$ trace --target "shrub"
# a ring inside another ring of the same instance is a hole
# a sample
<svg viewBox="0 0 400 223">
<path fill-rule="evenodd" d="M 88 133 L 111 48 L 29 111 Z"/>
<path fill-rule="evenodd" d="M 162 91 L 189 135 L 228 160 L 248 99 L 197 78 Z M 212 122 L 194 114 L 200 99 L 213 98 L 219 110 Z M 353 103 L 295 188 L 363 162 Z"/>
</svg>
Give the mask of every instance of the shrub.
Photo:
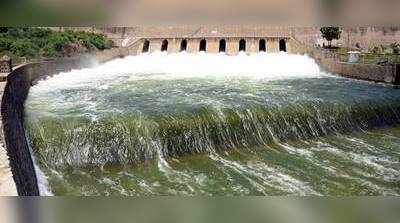
<svg viewBox="0 0 400 223">
<path fill-rule="evenodd" d="M 108 44 L 108 42 L 104 36 L 96 34 L 92 34 L 90 37 L 90 41 L 92 45 L 93 45 L 98 49 L 103 50 L 111 47 Z"/>
<path fill-rule="evenodd" d="M 49 29 L 43 28 L 33 28 L 29 30 L 28 35 L 29 37 L 36 38 L 44 38 L 49 37 L 52 33 L 53 32 Z"/>
<path fill-rule="evenodd" d="M 48 45 L 54 46 L 55 50 L 60 51 L 64 45 L 65 45 L 72 42 L 68 36 L 61 33 L 53 35 L 52 34 L 48 40 L 47 46 Z"/>
<path fill-rule="evenodd" d="M 8 31 L 8 27 L 0 27 L 0 33 L 7 33 Z"/>
<path fill-rule="evenodd" d="M 59 54 L 53 45 L 46 45 L 43 49 L 43 56 L 53 58 L 51 57 L 55 57 L 59 55 Z"/>
<path fill-rule="evenodd" d="M 27 29 L 28 28 L 18 28 L 10 27 L 7 32 L 10 37 L 17 38 L 25 38 L 26 36 L 25 37 L 25 33 Z"/>
<path fill-rule="evenodd" d="M 2 51 L 9 50 L 10 46 L 12 43 L 12 42 L 9 38 L 1 36 L 0 37 L 0 51 Z"/>
<path fill-rule="evenodd" d="M 95 49 L 95 45 L 93 45 L 90 39 L 91 38 L 85 37 L 81 39 L 80 38 L 80 43 L 84 46 L 90 51 L 94 49 Z"/>
<path fill-rule="evenodd" d="M 24 39 L 19 40 L 15 41 L 10 45 L 10 51 L 14 54 L 21 57 L 25 56 L 28 57 L 36 57 L 38 54 L 39 49 L 33 44 L 28 40 Z"/>
</svg>

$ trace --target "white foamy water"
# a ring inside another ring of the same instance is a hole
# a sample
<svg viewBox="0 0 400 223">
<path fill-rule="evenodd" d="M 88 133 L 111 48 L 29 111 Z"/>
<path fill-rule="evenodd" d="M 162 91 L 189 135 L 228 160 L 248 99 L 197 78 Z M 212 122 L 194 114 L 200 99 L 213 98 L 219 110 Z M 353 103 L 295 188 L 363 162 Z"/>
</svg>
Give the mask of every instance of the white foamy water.
<svg viewBox="0 0 400 223">
<path fill-rule="evenodd" d="M 269 53 L 248 54 L 242 53 L 236 56 L 228 56 L 224 54 L 213 54 L 201 53 L 193 54 L 183 53 L 169 54 L 158 52 L 155 53 L 138 55 L 114 60 L 93 68 L 75 70 L 65 73 L 61 73 L 40 82 L 32 88 L 32 92 L 43 91 L 51 91 L 57 89 L 63 89 L 81 87 L 92 87 L 107 88 L 107 84 L 125 80 L 168 80 L 198 78 L 216 78 L 221 79 L 244 78 L 261 80 L 265 81 L 274 80 L 296 78 L 315 78 L 324 76 L 319 67 L 313 59 L 307 56 L 282 53 L 267 54 Z"/>
</svg>

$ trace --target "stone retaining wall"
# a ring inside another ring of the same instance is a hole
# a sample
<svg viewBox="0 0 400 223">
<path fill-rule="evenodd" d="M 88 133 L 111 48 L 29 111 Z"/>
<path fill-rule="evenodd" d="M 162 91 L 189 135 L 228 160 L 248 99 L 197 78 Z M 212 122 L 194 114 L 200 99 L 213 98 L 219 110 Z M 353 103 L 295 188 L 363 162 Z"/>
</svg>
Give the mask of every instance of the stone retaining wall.
<svg viewBox="0 0 400 223">
<path fill-rule="evenodd" d="M 293 38 L 291 46 L 293 52 L 301 54 L 307 54 L 316 60 L 319 65 L 328 72 L 351 78 L 370 81 L 384 83 L 394 85 L 400 85 L 400 65 L 393 64 L 381 65 L 373 64 L 353 63 L 341 62 L 338 55 L 322 49 L 300 43 Z"/>
<path fill-rule="evenodd" d="M 97 62 L 104 62 L 111 59 L 128 55 L 128 50 L 116 48 L 109 50 L 102 51 L 92 55 L 87 55 L 75 58 L 70 58 L 38 63 L 31 63 L 19 66 L 7 76 L 7 82 L 1 104 L 1 111 L 3 124 L 4 136 L 11 169 L 16 187 L 19 195 L 30 196 L 35 196 L 40 195 L 33 163 L 28 142 L 25 134 L 24 121 L 24 103 L 28 95 L 30 87 L 37 81 L 42 78 L 61 72 L 65 72 L 74 69 L 89 67 L 93 66 Z"/>
<path fill-rule="evenodd" d="M 399 68 L 395 65 L 381 65 L 365 64 L 355 63 L 357 64 L 350 63 L 338 62 L 330 59 L 324 59 L 321 63 L 325 69 L 326 69 L 330 72 L 351 78 L 371 81 L 378 82 L 386 83 L 396 85 L 400 84 L 398 79 L 400 75 L 398 74 Z"/>
</svg>

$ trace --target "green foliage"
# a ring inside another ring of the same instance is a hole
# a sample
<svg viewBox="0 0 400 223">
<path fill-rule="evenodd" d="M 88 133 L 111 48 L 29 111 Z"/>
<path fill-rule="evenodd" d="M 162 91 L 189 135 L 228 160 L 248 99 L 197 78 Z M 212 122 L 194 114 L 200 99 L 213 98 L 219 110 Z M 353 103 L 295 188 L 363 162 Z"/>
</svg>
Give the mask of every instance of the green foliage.
<svg viewBox="0 0 400 223">
<path fill-rule="evenodd" d="M 59 55 L 58 51 L 55 49 L 53 45 L 46 45 L 43 49 L 43 56 L 48 57 L 50 58 L 55 57 Z"/>
<path fill-rule="evenodd" d="M 112 47 L 111 41 L 107 40 L 105 36 L 99 34 L 84 32 L 75 32 L 70 30 L 61 32 L 45 28 L 26 28 L 4 27 L 0 27 L 0 52 L 10 52 L 13 56 L 33 58 L 38 57 L 54 57 L 63 56 L 62 51 L 63 47 L 70 43 L 78 44 L 90 51 L 95 50 L 101 50 L 108 49 Z"/>
<path fill-rule="evenodd" d="M 15 38 L 19 38 L 20 39 L 25 37 L 25 34 L 26 28 L 15 28 L 11 27 L 10 29 L 9 27 L 7 34 L 11 37 Z"/>
<path fill-rule="evenodd" d="M 3 35 L 0 35 L 0 51 L 6 50 L 9 49 L 12 43 L 12 41 L 8 38 Z"/>
<path fill-rule="evenodd" d="M 38 38 L 46 38 L 50 36 L 51 34 L 52 36 L 52 31 L 49 29 L 36 28 L 32 28 L 28 33 L 29 37 Z"/>
<path fill-rule="evenodd" d="M 92 35 L 90 38 L 90 42 L 97 48 L 103 50 L 110 47 L 110 46 L 106 45 L 108 44 L 108 41 L 103 37 L 105 36 L 99 35 Z"/>
<path fill-rule="evenodd" d="M 21 40 L 17 40 L 11 43 L 9 50 L 14 54 L 21 57 L 23 56 L 32 57 L 36 56 L 39 50 L 39 48 L 33 44 L 33 43 L 26 39 L 19 39 Z"/>
<path fill-rule="evenodd" d="M 61 50 L 63 46 L 69 43 L 73 42 L 70 37 L 67 34 L 62 33 L 55 35 L 51 35 L 48 39 L 48 41 L 46 45 L 51 46 L 56 50 L 59 51 Z"/>
<path fill-rule="evenodd" d="M 329 46 L 331 46 L 331 44 L 332 40 L 336 39 L 336 40 L 340 39 L 341 34 L 342 32 L 340 28 L 338 27 L 322 27 L 320 30 L 321 33 L 323 38 L 327 40 L 329 42 Z"/>
<path fill-rule="evenodd" d="M 8 31 L 8 27 L 0 27 L 0 33 L 7 33 Z"/>
<path fill-rule="evenodd" d="M 106 39 L 104 35 L 92 33 L 89 35 L 88 36 L 86 32 L 77 32 L 75 36 L 75 38 L 79 40 L 87 49 L 97 49 L 101 50 L 108 49 L 112 47 L 112 45 L 110 41 Z"/>
</svg>

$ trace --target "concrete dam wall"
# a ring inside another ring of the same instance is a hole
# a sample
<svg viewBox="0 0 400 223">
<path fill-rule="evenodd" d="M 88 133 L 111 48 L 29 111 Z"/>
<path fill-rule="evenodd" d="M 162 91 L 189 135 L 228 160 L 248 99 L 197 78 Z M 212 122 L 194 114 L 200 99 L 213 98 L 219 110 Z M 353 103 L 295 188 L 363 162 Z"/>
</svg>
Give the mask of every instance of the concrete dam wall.
<svg viewBox="0 0 400 223">
<path fill-rule="evenodd" d="M 249 37 L 245 38 L 235 37 L 209 37 L 207 38 L 143 38 L 136 42 L 134 47 L 132 47 L 131 53 L 136 54 L 148 52 L 164 51 L 170 53 L 176 53 L 184 51 L 191 53 L 203 52 L 212 53 L 225 53 L 228 55 L 237 55 L 239 52 L 254 53 L 262 52 L 275 53 L 282 51 L 289 52 L 289 53 L 293 52 L 290 45 L 291 39 L 287 37 Z"/>
</svg>

